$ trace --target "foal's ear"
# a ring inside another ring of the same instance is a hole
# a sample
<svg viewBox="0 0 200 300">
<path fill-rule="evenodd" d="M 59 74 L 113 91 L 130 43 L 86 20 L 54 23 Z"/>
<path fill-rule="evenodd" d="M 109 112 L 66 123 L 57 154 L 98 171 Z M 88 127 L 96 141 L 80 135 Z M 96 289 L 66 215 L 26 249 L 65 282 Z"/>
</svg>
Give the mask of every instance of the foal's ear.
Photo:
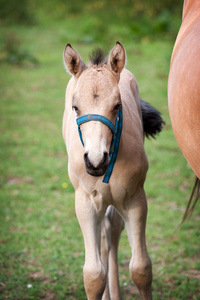
<svg viewBox="0 0 200 300">
<path fill-rule="evenodd" d="M 108 61 L 108 65 L 111 70 L 118 79 L 119 79 L 120 74 L 123 69 L 125 65 L 126 57 L 125 49 L 124 48 L 121 44 L 122 43 L 117 42 L 115 46 L 111 51 L 109 55 Z"/>
<path fill-rule="evenodd" d="M 65 48 L 63 56 L 64 60 L 64 64 L 67 70 L 70 74 L 76 76 L 74 77 L 78 78 L 86 67 L 80 56 L 76 50 L 74 50 L 70 44 L 67 44 Z"/>
</svg>

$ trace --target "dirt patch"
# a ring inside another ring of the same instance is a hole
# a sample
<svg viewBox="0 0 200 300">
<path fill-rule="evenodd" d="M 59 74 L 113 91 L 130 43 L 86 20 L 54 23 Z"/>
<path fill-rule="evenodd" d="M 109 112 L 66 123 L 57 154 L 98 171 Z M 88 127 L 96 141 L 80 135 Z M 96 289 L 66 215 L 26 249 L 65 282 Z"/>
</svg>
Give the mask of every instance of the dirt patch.
<svg viewBox="0 0 200 300">
<path fill-rule="evenodd" d="M 193 278 L 199 280 L 200 283 L 200 270 L 194 269 L 190 269 L 190 270 L 182 272 L 182 274 L 187 276 L 189 278 Z"/>
<path fill-rule="evenodd" d="M 35 182 L 29 177 L 24 177 L 24 178 L 17 176 L 12 176 L 7 179 L 7 183 L 8 185 L 12 185 L 20 183 L 25 183 L 32 184 Z"/>
</svg>

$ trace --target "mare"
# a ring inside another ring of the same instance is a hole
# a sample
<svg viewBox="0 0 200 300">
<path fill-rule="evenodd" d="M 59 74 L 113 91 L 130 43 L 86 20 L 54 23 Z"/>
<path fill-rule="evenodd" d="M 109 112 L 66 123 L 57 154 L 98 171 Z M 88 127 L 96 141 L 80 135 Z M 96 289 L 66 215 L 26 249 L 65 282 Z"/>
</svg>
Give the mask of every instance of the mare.
<svg viewBox="0 0 200 300">
<path fill-rule="evenodd" d="M 64 49 L 64 63 L 67 70 L 72 76 L 67 86 L 66 92 L 65 109 L 63 119 L 63 137 L 66 144 L 68 156 L 68 171 L 70 179 L 75 189 L 75 211 L 83 234 L 85 249 L 85 262 L 83 270 L 83 276 L 85 289 L 88 300 L 111 299 L 117 300 L 121 299 L 119 287 L 117 256 L 119 239 L 125 223 L 132 254 L 129 266 L 131 277 L 137 287 L 142 298 L 146 300 L 152 299 L 151 285 L 152 281 L 152 266 L 147 250 L 145 238 L 145 232 L 147 212 L 147 202 L 144 188 L 144 184 L 148 167 L 148 162 L 144 147 L 144 134 L 152 136 L 161 131 L 163 122 L 159 112 L 147 103 L 139 99 L 139 95 L 137 83 L 134 77 L 125 67 L 126 56 L 125 49 L 118 41 L 111 51 L 107 60 L 97 57 L 86 67 L 77 51 L 69 44 Z M 111 173 L 107 173 L 111 167 Z"/>
<path fill-rule="evenodd" d="M 183 220 L 193 209 L 200 195 L 200 144 L 200 61 L 199 57 L 200 53 L 200 0 L 185 0 L 184 2 L 182 18 L 182 23 L 173 50 L 168 81 L 168 98 L 169 112 L 175 137 L 182 152 L 197 177 L 192 196 L 191 197 Z M 192 207 L 190 209 L 190 205 L 196 188 L 197 192 L 195 201 Z"/>
</svg>

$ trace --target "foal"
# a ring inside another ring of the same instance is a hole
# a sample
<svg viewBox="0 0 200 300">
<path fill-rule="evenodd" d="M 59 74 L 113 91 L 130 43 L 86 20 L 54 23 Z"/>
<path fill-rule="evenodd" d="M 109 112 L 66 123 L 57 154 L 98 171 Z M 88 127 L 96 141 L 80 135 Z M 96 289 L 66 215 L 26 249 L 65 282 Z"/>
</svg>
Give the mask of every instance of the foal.
<svg viewBox="0 0 200 300">
<path fill-rule="evenodd" d="M 73 75 L 67 86 L 65 108 L 63 120 L 63 135 L 68 154 L 68 170 L 70 179 L 75 189 L 75 210 L 83 235 L 85 247 L 85 262 L 83 270 L 84 284 L 88 300 L 111 299 L 116 300 L 120 299 L 117 258 L 117 250 L 120 237 L 125 222 L 132 255 L 129 266 L 132 279 L 136 285 L 143 299 L 152 299 L 151 287 L 152 279 L 152 270 L 151 261 L 148 255 L 145 238 L 145 232 L 147 212 L 147 203 L 144 188 L 144 183 L 148 166 L 148 162 L 143 143 L 144 137 L 142 114 L 148 119 L 146 113 L 151 106 L 139 99 L 139 95 L 137 83 L 134 77 L 128 70 L 124 69 L 126 59 L 124 47 L 118 41 L 108 56 L 108 62 L 98 60 L 93 64 L 86 66 L 77 52 L 68 44 L 64 51 L 64 62 L 68 72 Z M 154 134 L 160 131 L 163 123 L 159 113 L 154 109 L 153 113 L 157 123 Z M 113 158 L 113 148 L 117 157 L 112 166 Z M 115 148 L 115 142 L 118 138 L 119 148 Z M 112 173 L 107 174 L 110 168 Z"/>
</svg>

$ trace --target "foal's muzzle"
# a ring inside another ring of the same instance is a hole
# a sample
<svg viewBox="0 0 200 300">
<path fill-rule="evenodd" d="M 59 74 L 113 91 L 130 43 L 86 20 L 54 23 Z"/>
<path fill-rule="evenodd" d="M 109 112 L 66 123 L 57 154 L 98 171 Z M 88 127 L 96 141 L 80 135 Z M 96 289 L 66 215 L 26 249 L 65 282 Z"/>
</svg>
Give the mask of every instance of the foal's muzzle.
<svg viewBox="0 0 200 300">
<path fill-rule="evenodd" d="M 103 157 L 99 164 L 100 165 L 94 166 L 89 159 L 89 156 L 87 151 L 84 155 L 84 160 L 86 168 L 87 173 L 93 176 L 97 176 L 96 177 L 104 175 L 108 167 L 109 163 L 109 154 L 108 152 L 104 152 Z"/>
<path fill-rule="evenodd" d="M 117 115 L 115 125 L 108 119 L 106 117 L 96 114 L 88 114 L 77 117 L 76 121 L 78 126 L 78 130 L 80 139 L 83 146 L 84 148 L 84 143 L 82 137 L 80 126 L 82 124 L 91 121 L 99 121 L 109 127 L 112 132 L 113 136 L 113 137 L 110 148 L 110 153 L 104 153 L 104 156 L 98 166 L 94 166 L 90 161 L 87 153 L 85 153 L 84 160 L 85 160 L 86 168 L 87 172 L 91 175 L 96 176 L 100 176 L 104 175 L 102 182 L 107 183 L 109 182 L 114 166 L 118 153 L 123 122 L 123 117 L 122 106 L 120 106 Z"/>
</svg>

